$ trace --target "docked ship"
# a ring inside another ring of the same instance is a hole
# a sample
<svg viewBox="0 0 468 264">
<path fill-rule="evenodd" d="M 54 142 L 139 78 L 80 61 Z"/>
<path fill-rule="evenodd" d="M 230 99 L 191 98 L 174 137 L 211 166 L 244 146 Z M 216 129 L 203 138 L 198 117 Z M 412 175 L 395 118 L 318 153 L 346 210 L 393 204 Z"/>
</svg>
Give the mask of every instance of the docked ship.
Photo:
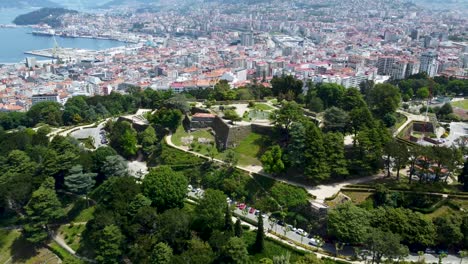
<svg viewBox="0 0 468 264">
<path fill-rule="evenodd" d="M 55 30 L 51 29 L 47 29 L 49 30 L 35 31 L 32 32 L 33 35 L 46 36 L 52 36 L 56 35 Z"/>
</svg>

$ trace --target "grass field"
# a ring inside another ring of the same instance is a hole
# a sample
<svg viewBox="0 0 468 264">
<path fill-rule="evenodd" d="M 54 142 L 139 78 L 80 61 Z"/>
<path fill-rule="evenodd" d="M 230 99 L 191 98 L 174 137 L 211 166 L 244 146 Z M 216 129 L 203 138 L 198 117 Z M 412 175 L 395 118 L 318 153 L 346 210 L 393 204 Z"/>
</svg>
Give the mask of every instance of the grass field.
<svg viewBox="0 0 468 264">
<path fill-rule="evenodd" d="M 59 263 L 59 260 L 55 254 L 46 248 L 40 248 L 34 251 L 32 245 L 31 245 L 21 238 L 21 233 L 17 230 L 0 230 L 0 263 L 24 264 L 28 264 L 45 263 L 54 264 Z"/>
<path fill-rule="evenodd" d="M 358 192 L 354 192 L 346 191 L 342 193 L 344 194 L 350 198 L 351 198 L 351 201 L 356 204 L 359 204 L 363 202 L 372 195 L 372 193 Z"/>
<path fill-rule="evenodd" d="M 0 230 L 0 263 L 6 263 L 12 256 L 11 248 L 14 241 L 21 235 L 19 231 L 13 230 L 14 231 L 4 230 Z"/>
<path fill-rule="evenodd" d="M 80 246 L 81 234 L 85 229 L 85 225 L 79 224 L 81 225 L 72 225 L 74 226 L 68 225 L 64 225 L 59 228 L 59 234 L 63 237 L 66 242 L 73 250 L 77 251 Z"/>
<path fill-rule="evenodd" d="M 269 111 L 274 109 L 274 108 L 266 104 L 262 103 L 257 103 L 254 105 L 254 109 L 262 111 Z"/>
<path fill-rule="evenodd" d="M 252 165 L 261 165 L 260 158 L 264 151 L 267 146 L 270 146 L 270 144 L 267 144 L 269 140 L 268 138 L 259 134 L 255 133 L 251 133 L 251 134 L 241 141 L 237 147 L 232 149 L 239 155 L 239 165 L 245 166 Z"/>
<path fill-rule="evenodd" d="M 197 142 L 198 138 L 203 138 L 210 139 L 213 143 L 214 141 L 214 136 L 207 130 L 200 130 L 192 132 L 189 133 L 185 131 L 182 125 L 178 127 L 178 128 L 172 137 L 172 141 L 175 145 L 180 146 L 185 146 L 182 142 L 182 138 L 190 136 L 193 136 L 193 142 Z"/>
<path fill-rule="evenodd" d="M 465 110 L 468 110 L 468 99 L 466 99 L 464 100 L 458 101 L 451 103 L 453 107 L 456 107 L 461 108 Z"/>
</svg>

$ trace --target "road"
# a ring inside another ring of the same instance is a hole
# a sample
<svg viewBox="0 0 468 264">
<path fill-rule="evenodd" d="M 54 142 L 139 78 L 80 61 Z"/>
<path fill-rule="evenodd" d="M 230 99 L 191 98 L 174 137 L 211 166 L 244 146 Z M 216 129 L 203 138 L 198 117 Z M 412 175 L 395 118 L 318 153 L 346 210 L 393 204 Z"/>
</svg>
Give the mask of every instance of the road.
<svg viewBox="0 0 468 264">
<path fill-rule="evenodd" d="M 306 236 L 302 236 L 286 227 L 287 224 L 284 226 L 277 224 L 275 219 L 271 218 L 267 213 L 264 217 L 264 230 L 266 231 L 271 230 L 278 234 L 286 237 L 290 240 L 294 241 L 299 244 L 305 245 L 313 248 L 317 248 L 309 244 L 309 239 L 314 236 L 310 234 Z M 240 210 L 237 206 L 233 212 L 236 215 L 240 215 L 253 221 L 257 222 L 258 216 L 245 210 Z M 460 264 L 460 258 L 455 255 L 449 255 L 443 259 L 443 264 Z M 346 246 L 338 253 L 343 256 L 350 257 L 354 256 L 354 248 L 350 246 Z M 423 256 L 427 263 L 438 263 L 438 254 L 424 254 Z M 326 243 L 320 248 L 323 250 L 333 255 L 335 254 L 335 245 L 330 243 Z M 187 193 L 190 198 L 199 199 L 203 196 L 203 190 L 196 192 L 192 190 Z M 419 257 L 416 253 L 412 253 L 405 259 L 408 261 L 418 261 Z M 320 256 L 330 257 L 328 255 L 318 254 Z M 462 263 L 467 264 L 468 260 L 463 260 Z M 363 262 L 355 261 L 354 263 L 365 263 Z M 230 203 L 234 206 L 234 200 Z M 283 240 L 283 242 L 288 243 L 288 241 Z M 317 255 L 317 252 L 313 253 Z"/>
</svg>

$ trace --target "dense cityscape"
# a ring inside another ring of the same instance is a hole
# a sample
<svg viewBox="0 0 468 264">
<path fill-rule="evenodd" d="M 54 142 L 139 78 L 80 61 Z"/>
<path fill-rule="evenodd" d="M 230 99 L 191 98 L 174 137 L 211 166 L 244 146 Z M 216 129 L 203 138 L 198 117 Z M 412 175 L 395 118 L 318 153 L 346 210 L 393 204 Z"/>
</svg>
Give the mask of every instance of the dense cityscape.
<svg viewBox="0 0 468 264">
<path fill-rule="evenodd" d="M 193 89 L 212 87 L 218 80 L 228 80 L 232 88 L 244 86 L 254 79 L 268 82 L 273 76 L 292 75 L 302 80 L 318 83 L 337 83 L 347 88 L 356 87 L 365 79 L 379 83 L 389 80 L 399 80 L 424 71 L 431 77 L 438 75 L 466 78 L 468 63 L 468 45 L 466 41 L 466 17 L 463 12 L 430 11 L 410 3 L 390 3 L 386 1 L 319 2 L 312 4 L 300 2 L 265 1 L 254 5 L 235 4 L 201 3 L 190 7 L 182 6 L 183 12 L 178 9 L 159 12 L 127 9 L 100 14 L 77 13 L 63 15 L 61 26 L 53 30 L 45 29 L 39 31 L 73 37 L 80 36 L 108 38 L 129 41 L 126 46 L 97 53 L 80 51 L 67 52 L 59 47 L 51 47 L 47 55 L 60 58 L 52 63 L 39 63 L 32 58 L 27 64 L 6 65 L 0 68 L 2 110 L 26 111 L 31 105 L 31 99 L 33 94 L 58 93 L 62 103 L 75 94 L 95 95 L 106 94 L 127 84 L 149 87 L 156 90 L 173 90 L 177 92 Z"/>
<path fill-rule="evenodd" d="M 33 263 L 73 264 L 96 263 L 208 264 L 212 263 L 265 264 L 468 263 L 468 3 L 464 0 L 437 1 L 337 0 L 256 0 L 225 1 L 211 0 L 78 0 L 0 0 L 0 15 L 21 11 L 0 28 L 0 117 L 0 264 Z M 17 46 L 28 47 L 15 62 Z M 26 34 L 29 44 L 20 43 Z"/>
</svg>

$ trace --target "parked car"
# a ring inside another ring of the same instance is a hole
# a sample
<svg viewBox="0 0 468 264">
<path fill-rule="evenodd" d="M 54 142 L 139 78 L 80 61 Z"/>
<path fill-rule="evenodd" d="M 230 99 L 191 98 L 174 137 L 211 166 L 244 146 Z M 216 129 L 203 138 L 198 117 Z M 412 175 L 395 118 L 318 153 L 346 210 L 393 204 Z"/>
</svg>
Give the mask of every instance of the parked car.
<svg viewBox="0 0 468 264">
<path fill-rule="evenodd" d="M 425 253 L 430 254 L 436 254 L 436 251 L 430 248 L 426 248 L 425 251 Z"/>
<path fill-rule="evenodd" d="M 252 207 L 252 208 L 249 209 L 249 213 L 252 214 L 254 214 L 256 210 L 256 209 Z"/>
<path fill-rule="evenodd" d="M 189 190 L 187 191 L 192 191 L 193 189 L 192 185 L 188 185 L 187 189 Z"/>
<path fill-rule="evenodd" d="M 305 231 L 304 233 L 304 230 L 299 228 L 299 229 L 296 230 L 296 233 L 300 235 L 304 235 Z"/>
<path fill-rule="evenodd" d="M 309 244 L 315 246 L 319 246 L 320 242 L 321 241 L 316 240 L 318 239 L 312 238 L 309 240 Z"/>
</svg>

